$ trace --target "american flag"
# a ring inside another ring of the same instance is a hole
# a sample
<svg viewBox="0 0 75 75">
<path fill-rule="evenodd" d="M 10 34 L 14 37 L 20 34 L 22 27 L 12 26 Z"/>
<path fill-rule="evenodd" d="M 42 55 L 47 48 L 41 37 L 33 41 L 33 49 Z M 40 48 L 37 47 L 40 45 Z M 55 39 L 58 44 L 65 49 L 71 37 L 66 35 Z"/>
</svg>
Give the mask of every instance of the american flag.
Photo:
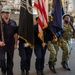
<svg viewBox="0 0 75 75">
<path fill-rule="evenodd" d="M 48 4 L 47 0 L 35 0 L 34 5 L 35 8 L 37 8 L 38 14 L 38 37 L 43 41 L 44 41 L 43 30 L 45 28 L 48 26 L 48 10 L 47 9 L 48 5 L 47 2 Z"/>
</svg>

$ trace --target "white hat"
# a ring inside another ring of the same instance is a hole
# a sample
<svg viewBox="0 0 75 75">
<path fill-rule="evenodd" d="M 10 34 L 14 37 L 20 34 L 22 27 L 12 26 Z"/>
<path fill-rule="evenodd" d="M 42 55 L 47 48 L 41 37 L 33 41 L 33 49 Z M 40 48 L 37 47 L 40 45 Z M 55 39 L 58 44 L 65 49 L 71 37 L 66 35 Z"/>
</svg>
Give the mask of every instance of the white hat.
<svg viewBox="0 0 75 75">
<path fill-rule="evenodd" d="M 65 13 L 62 17 L 64 20 L 65 16 L 69 16 L 70 18 L 70 14 L 69 13 Z"/>
<path fill-rule="evenodd" d="M 5 5 L 5 7 L 4 5 L 1 12 L 7 12 L 11 13 L 11 9 L 9 5 Z"/>
</svg>

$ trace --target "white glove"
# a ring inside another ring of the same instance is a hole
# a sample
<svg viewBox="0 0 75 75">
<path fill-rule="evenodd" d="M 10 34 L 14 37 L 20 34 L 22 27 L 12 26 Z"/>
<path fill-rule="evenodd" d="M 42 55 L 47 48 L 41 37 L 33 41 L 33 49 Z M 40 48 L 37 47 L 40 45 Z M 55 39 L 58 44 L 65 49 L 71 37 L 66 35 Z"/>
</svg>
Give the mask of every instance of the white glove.
<svg viewBox="0 0 75 75">
<path fill-rule="evenodd" d="M 24 43 L 24 47 L 29 47 L 30 46 L 29 43 Z"/>
</svg>

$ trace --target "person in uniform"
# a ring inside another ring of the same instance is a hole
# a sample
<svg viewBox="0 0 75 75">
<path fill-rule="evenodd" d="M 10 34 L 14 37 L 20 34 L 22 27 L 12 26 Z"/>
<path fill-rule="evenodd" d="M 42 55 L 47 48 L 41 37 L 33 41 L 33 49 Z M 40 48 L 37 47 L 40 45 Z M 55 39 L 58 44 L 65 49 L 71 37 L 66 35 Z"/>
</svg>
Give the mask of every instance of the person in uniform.
<svg viewBox="0 0 75 75">
<path fill-rule="evenodd" d="M 20 38 L 19 39 L 19 54 L 21 58 L 20 66 L 21 68 L 21 75 L 29 75 L 30 65 L 32 53 L 33 51 L 30 46 L 29 43 L 26 43 L 25 40 L 24 40 Z"/>
<path fill-rule="evenodd" d="M 50 16 L 49 14 L 49 19 L 50 19 L 48 24 L 48 28 L 46 32 L 47 32 L 48 36 L 47 37 L 48 41 L 47 45 L 49 45 L 47 47 L 49 52 L 50 52 L 48 64 L 50 69 L 53 73 L 56 73 L 55 66 L 57 60 L 57 56 L 59 49 L 57 38 L 55 36 L 52 32 L 51 29 L 51 25 L 53 24 L 53 20 L 52 19 L 53 14 L 52 12 Z M 51 15 L 52 15 L 52 16 L 51 17 Z"/>
<path fill-rule="evenodd" d="M 7 73 L 7 75 L 13 75 L 13 61 L 14 49 L 18 48 L 17 47 L 17 37 L 18 39 L 17 34 L 17 27 L 16 22 L 11 19 L 10 20 L 10 15 L 11 11 L 10 6 L 6 5 L 2 8 L 1 14 L 1 18 L 2 16 L 0 23 L 0 63 L 1 67 L 2 75 L 6 75 L 6 71 Z M 6 56 L 8 57 L 5 57 Z"/>
<path fill-rule="evenodd" d="M 37 75 L 44 75 L 43 71 L 44 67 L 44 63 L 45 61 L 44 62 L 45 58 L 46 48 L 47 48 L 46 43 L 43 43 L 42 45 L 42 41 L 38 36 L 38 17 L 36 17 L 35 21 L 36 19 L 36 24 L 34 26 L 34 51 L 36 58 L 35 64 L 35 68 L 37 72 Z"/>
<path fill-rule="evenodd" d="M 57 59 L 58 52 L 59 50 L 58 41 L 52 42 L 54 41 L 49 40 L 51 41 L 48 41 L 48 50 L 50 51 L 49 62 L 48 62 L 50 70 L 54 73 L 56 73 L 55 67 Z"/>
<path fill-rule="evenodd" d="M 59 43 L 62 50 L 63 51 L 62 56 L 62 60 L 61 64 L 63 68 L 69 71 L 71 70 L 69 67 L 69 61 L 70 53 L 72 49 L 72 41 L 71 40 L 73 36 L 73 28 L 70 23 L 70 15 L 69 14 L 65 14 L 63 17 L 63 26 L 62 35 L 59 41 L 61 43 Z"/>
</svg>

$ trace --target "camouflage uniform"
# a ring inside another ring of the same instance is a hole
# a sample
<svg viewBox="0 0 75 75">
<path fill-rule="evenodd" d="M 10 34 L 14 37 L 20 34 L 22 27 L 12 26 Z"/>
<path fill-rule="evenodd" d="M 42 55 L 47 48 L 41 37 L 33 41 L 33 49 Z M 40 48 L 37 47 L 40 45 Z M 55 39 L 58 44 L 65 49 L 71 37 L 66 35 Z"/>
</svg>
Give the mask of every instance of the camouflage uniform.
<svg viewBox="0 0 75 75">
<path fill-rule="evenodd" d="M 49 62 L 48 62 L 50 70 L 54 73 L 56 73 L 55 66 L 57 59 L 57 55 L 59 50 L 58 41 L 54 42 L 50 41 L 48 41 L 48 50 L 50 51 Z"/>
<path fill-rule="evenodd" d="M 58 51 L 59 51 L 58 42 L 54 42 L 48 41 L 48 49 L 50 52 L 49 61 L 51 61 L 54 66 L 56 64 Z"/>
<path fill-rule="evenodd" d="M 73 33 L 73 29 L 71 25 L 69 24 L 64 25 L 66 24 L 63 25 L 62 37 L 60 38 L 60 42 L 59 40 L 61 46 L 60 46 L 63 51 L 62 56 L 62 62 L 68 63 L 67 64 L 68 66 L 69 57 L 70 51 L 71 53 L 72 45 L 72 40 L 71 40 Z M 62 63 L 61 62 L 61 64 L 62 64 Z"/>
</svg>

